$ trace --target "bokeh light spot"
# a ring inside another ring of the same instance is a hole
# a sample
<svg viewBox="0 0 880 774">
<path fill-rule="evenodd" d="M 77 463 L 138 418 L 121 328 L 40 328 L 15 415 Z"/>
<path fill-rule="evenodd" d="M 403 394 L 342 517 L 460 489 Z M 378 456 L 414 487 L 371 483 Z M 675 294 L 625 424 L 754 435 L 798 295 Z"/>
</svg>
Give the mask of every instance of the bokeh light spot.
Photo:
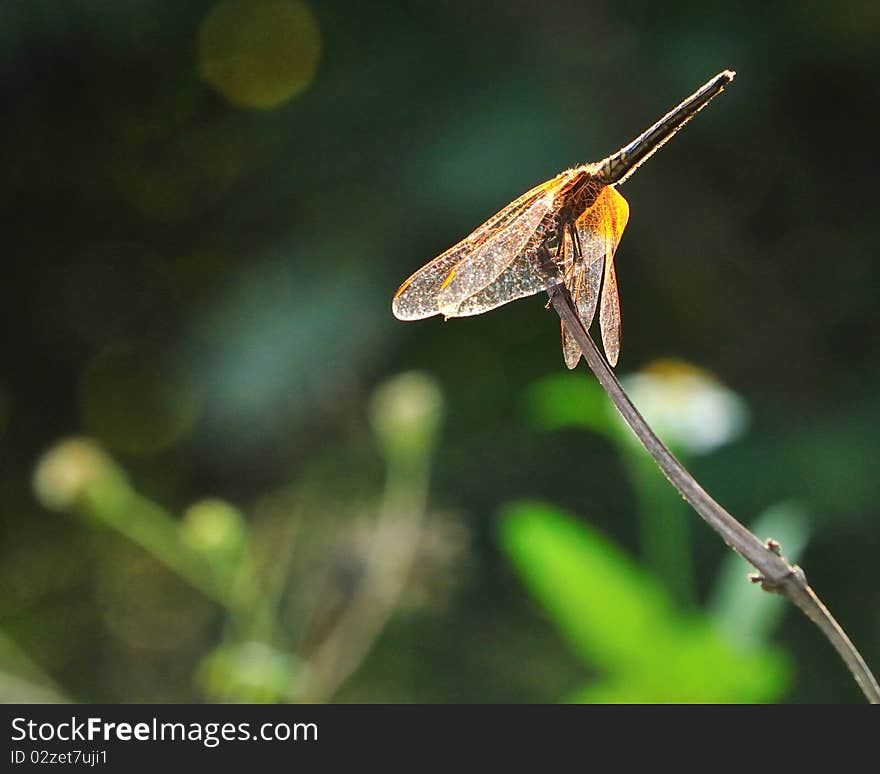
<svg viewBox="0 0 880 774">
<path fill-rule="evenodd" d="M 311 10 L 301 0 L 224 0 L 214 7 L 201 25 L 198 41 L 198 57 L 201 76 L 232 104 L 243 107 L 262 109 L 276 108 L 306 88 L 313 79 L 321 49 L 320 31 Z"/>
<path fill-rule="evenodd" d="M 170 447 L 189 431 L 198 415 L 200 404 L 199 390 L 196 381 L 182 364 L 174 364 L 157 354 L 126 347 L 113 347 L 99 354 L 86 368 L 80 384 L 80 403 L 83 423 L 86 429 L 116 451 L 141 455 L 149 455 Z"/>
</svg>

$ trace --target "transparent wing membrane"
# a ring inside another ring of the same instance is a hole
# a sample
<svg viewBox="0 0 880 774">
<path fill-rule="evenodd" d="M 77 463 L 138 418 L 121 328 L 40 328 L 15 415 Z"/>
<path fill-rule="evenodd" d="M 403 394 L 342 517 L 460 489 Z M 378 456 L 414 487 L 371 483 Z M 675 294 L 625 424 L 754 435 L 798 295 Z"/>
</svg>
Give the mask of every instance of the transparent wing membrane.
<svg viewBox="0 0 880 774">
<path fill-rule="evenodd" d="M 604 349 L 609 363 L 612 367 L 617 364 L 621 340 L 621 319 L 616 274 L 613 259 L 620 239 L 628 221 L 629 209 L 627 202 L 615 189 L 608 187 L 603 190 L 601 224 L 600 229 L 603 233 L 606 247 L 605 264 L 600 312 L 600 325 Z"/>
<path fill-rule="evenodd" d="M 578 313 L 586 328 L 592 324 L 601 294 L 600 325 L 604 350 L 610 364 L 615 366 L 619 355 L 621 331 L 619 303 L 613 258 L 628 219 L 628 203 L 614 188 L 604 187 L 597 196 L 593 204 L 578 217 L 575 226 L 580 254 L 570 274 L 569 290 L 575 303 Z M 563 353 L 568 368 L 575 368 L 582 352 L 573 339 L 563 328 Z"/>
<path fill-rule="evenodd" d="M 437 306 L 440 312 L 448 317 L 460 316 L 462 307 L 467 307 L 469 299 L 484 297 L 492 300 L 490 304 L 482 307 L 475 302 L 465 314 L 475 314 L 498 306 L 511 300 L 539 291 L 548 285 L 546 281 L 534 288 L 535 275 L 528 271 L 530 262 L 523 252 L 534 236 L 537 228 L 553 206 L 552 195 L 546 194 L 540 196 L 493 238 L 489 240 L 478 250 L 466 256 L 455 265 L 444 280 L 437 295 Z M 517 294 L 505 298 L 502 294 L 508 290 Z M 523 293 L 523 280 L 530 291 Z M 512 266 L 516 266 L 517 271 L 506 271 Z"/>
<path fill-rule="evenodd" d="M 600 324 L 603 346 L 608 362 L 612 367 L 616 366 L 619 355 L 621 338 L 621 321 L 616 277 L 613 262 L 610 258 L 606 263 L 602 294 L 600 313 Z"/>
<path fill-rule="evenodd" d="M 536 270 L 526 255 L 520 254 L 498 278 L 482 290 L 468 297 L 457 306 L 454 314 L 449 313 L 444 309 L 440 310 L 448 316 L 466 316 L 480 314 L 517 299 L 535 294 L 548 289 L 551 285 L 558 284 L 559 280 L 555 280 L 544 273 Z"/>
<path fill-rule="evenodd" d="M 585 275 L 583 262 L 579 260 L 580 255 L 579 238 L 577 244 L 573 243 L 570 229 L 566 229 L 563 239 L 564 253 L 563 257 L 564 265 L 571 265 L 566 278 L 566 285 L 576 305 L 579 304 L 577 300 L 583 292 L 584 279 Z M 560 319 L 564 361 L 568 368 L 572 369 L 576 367 L 581 357 L 581 350 L 574 338 L 566 328 L 565 323 Z"/>
<path fill-rule="evenodd" d="M 501 282 L 495 289 L 490 288 L 507 266 L 515 262 L 522 249 L 552 205 L 552 193 L 569 177 L 567 172 L 530 190 L 495 215 L 464 239 L 416 272 L 402 284 L 393 298 L 392 309 L 396 317 L 405 320 L 420 319 L 442 313 L 449 317 L 479 313 L 528 294 L 524 292 L 497 303 L 487 301 L 491 295 L 497 300 L 504 289 Z M 511 291 L 520 291 L 535 284 L 535 280 L 526 278 L 519 270 L 519 281 L 511 286 Z M 487 297 L 483 308 L 476 302 L 465 304 L 469 296 L 475 296 L 485 292 Z M 487 266 L 479 266 L 485 259 Z M 542 286 L 529 292 L 538 292 Z"/>
</svg>

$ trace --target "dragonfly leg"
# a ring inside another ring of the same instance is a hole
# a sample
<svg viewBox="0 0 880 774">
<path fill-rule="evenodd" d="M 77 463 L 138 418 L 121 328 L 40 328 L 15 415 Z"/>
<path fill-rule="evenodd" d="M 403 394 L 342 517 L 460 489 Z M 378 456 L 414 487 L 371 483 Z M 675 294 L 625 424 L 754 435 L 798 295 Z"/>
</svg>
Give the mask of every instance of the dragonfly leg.
<svg viewBox="0 0 880 774">
<path fill-rule="evenodd" d="M 571 244 L 571 249 L 572 255 L 563 255 L 564 275 L 564 282 L 568 285 L 576 268 L 580 264 L 582 256 L 580 241 L 573 220 L 569 218 L 565 220 L 564 231 L 568 234 Z M 560 241 L 564 243 L 565 239 Z"/>
<path fill-rule="evenodd" d="M 583 257 L 581 244 L 577 229 L 575 227 L 574 219 L 567 220 L 567 225 L 574 249 L 575 257 L 579 259 Z"/>
</svg>

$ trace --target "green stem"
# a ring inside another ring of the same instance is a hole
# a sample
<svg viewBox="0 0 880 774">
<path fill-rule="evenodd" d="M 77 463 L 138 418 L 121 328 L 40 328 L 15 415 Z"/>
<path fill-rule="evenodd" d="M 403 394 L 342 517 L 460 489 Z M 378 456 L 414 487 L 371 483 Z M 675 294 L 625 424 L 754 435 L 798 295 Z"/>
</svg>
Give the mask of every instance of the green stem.
<svg viewBox="0 0 880 774">
<path fill-rule="evenodd" d="M 683 502 L 660 473 L 651 459 L 643 454 L 641 449 L 635 449 L 627 440 L 621 443 L 623 458 L 636 494 L 641 550 L 647 564 L 680 604 L 687 606 L 695 603 L 695 586 L 691 546 L 690 521 L 683 506 Z"/>
</svg>

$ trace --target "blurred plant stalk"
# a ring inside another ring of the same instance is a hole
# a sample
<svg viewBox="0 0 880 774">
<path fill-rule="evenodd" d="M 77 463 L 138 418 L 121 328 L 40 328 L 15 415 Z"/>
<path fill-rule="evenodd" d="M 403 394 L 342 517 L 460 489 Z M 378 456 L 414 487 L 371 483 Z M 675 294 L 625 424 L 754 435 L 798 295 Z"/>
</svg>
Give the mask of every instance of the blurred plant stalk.
<svg viewBox="0 0 880 774">
<path fill-rule="evenodd" d="M 386 481 L 378 516 L 371 538 L 360 581 L 349 604 L 329 632 L 307 659 L 310 666 L 303 697 L 309 701 L 327 701 L 357 668 L 364 659 L 395 609 L 407 582 L 422 535 L 427 509 L 429 477 L 431 461 L 443 415 L 442 395 L 433 381 L 421 373 L 406 373 L 382 385 L 373 396 L 370 414 L 373 429 L 386 464 Z"/>
<path fill-rule="evenodd" d="M 709 453 L 740 436 L 747 422 L 747 410 L 742 399 L 724 386 L 711 374 L 689 363 L 674 358 L 654 361 L 643 369 L 621 380 L 646 419 L 678 457 L 688 462 L 691 457 Z M 696 603 L 696 587 L 694 578 L 691 521 L 683 500 L 667 481 L 618 414 L 608 409 L 615 421 L 613 437 L 625 463 L 638 500 L 639 527 L 642 552 L 648 564 L 681 604 Z"/>
<path fill-rule="evenodd" d="M 436 384 L 425 375 L 410 372 L 391 379 L 375 391 L 370 408 L 371 423 L 386 469 L 386 479 L 362 572 L 354 592 L 328 630 L 308 652 L 295 654 L 278 626 L 280 601 L 287 583 L 300 514 L 293 510 L 272 548 L 278 561 L 262 562 L 252 529 L 239 509 L 219 499 L 206 499 L 188 507 L 181 520 L 134 490 L 123 470 L 90 438 L 73 438 L 61 442 L 44 454 L 35 469 L 33 487 L 38 498 L 48 509 L 75 512 L 90 522 L 108 527 L 137 545 L 225 610 L 228 622 L 221 644 L 203 660 L 196 677 L 211 698 L 227 701 L 328 701 L 362 662 L 397 607 L 423 536 L 431 461 L 443 415 L 443 398 Z M 257 568 L 269 564 L 272 570 L 261 574 Z"/>
<path fill-rule="evenodd" d="M 40 460 L 35 473 L 34 486 L 38 499 L 49 509 L 74 511 L 86 518 L 115 530 L 150 553 L 207 596 L 224 605 L 228 602 L 227 588 L 217 581 L 210 565 L 194 550 L 180 539 L 178 522 L 155 503 L 139 495 L 131 486 L 124 472 L 97 443 L 87 438 L 72 438 L 59 443 Z"/>
</svg>

